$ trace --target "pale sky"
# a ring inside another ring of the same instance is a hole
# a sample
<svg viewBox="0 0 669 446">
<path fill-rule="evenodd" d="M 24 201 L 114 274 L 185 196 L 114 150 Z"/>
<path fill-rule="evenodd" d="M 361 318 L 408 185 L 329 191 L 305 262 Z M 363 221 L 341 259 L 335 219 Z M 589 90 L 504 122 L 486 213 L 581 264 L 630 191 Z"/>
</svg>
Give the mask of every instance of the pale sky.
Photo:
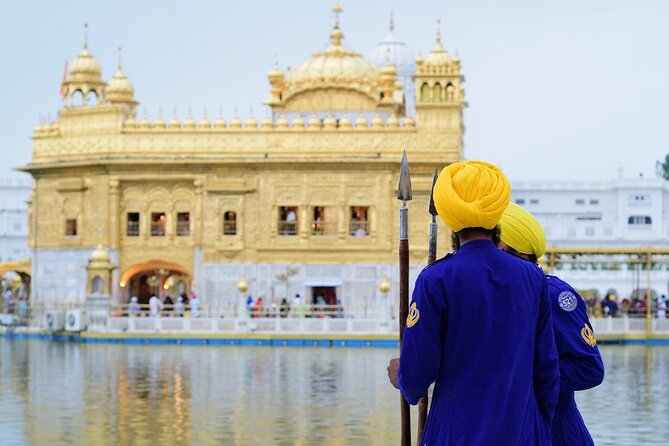
<svg viewBox="0 0 669 446">
<path fill-rule="evenodd" d="M 499 164 L 511 180 L 606 180 L 616 178 L 621 167 L 625 177 L 655 175 L 655 162 L 669 152 L 669 0 L 591 0 L 529 1 L 462 0 L 362 1 L 342 0 L 341 26 L 348 47 L 366 56 L 387 33 L 390 10 L 394 11 L 397 37 L 417 53 L 427 54 L 434 42 L 437 18 L 441 19 L 444 48 L 461 56 L 468 106 L 465 112 L 465 157 Z M 172 116 L 174 107 L 182 120 L 190 110 L 197 121 L 206 107 L 211 120 L 220 112 L 229 122 L 236 108 L 244 121 L 252 109 L 257 120 L 266 113 L 262 102 L 270 89 L 266 75 L 277 55 L 281 68 L 292 67 L 327 45 L 335 2 L 322 0 L 246 1 L 13 1 L 4 0 L 0 17 L 0 151 L 3 161 L 0 177 L 24 175 L 10 170 L 31 160 L 31 131 L 41 116 L 54 118 L 60 105 L 59 87 L 66 58 L 69 62 L 82 50 L 84 22 L 89 22 L 89 49 L 102 65 L 104 81 L 110 79 L 117 66 L 117 46 L 123 46 L 123 68 L 135 88 L 135 99 L 140 102 L 139 114 Z"/>
</svg>

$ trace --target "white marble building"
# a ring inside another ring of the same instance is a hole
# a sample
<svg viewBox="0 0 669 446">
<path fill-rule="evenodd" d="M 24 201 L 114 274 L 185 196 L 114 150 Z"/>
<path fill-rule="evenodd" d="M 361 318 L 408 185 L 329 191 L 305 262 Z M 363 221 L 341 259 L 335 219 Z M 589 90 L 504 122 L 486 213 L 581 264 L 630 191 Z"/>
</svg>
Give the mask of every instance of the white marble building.
<svg viewBox="0 0 669 446">
<path fill-rule="evenodd" d="M 558 181 L 512 182 L 512 200 L 526 208 L 540 220 L 546 232 L 549 247 L 572 248 L 669 248 L 669 182 L 661 178 L 640 178 L 622 178 L 610 181 Z M 616 289 L 620 298 L 628 295 L 636 288 L 648 286 L 648 272 L 628 269 L 624 266 L 618 270 L 607 270 L 600 267 L 574 268 L 566 266 L 556 273 L 575 286 L 581 288 L 597 288 L 602 295 L 610 288 Z M 651 276 L 651 287 L 660 294 L 666 294 L 669 275 L 666 265 L 657 265 Z"/>
<path fill-rule="evenodd" d="M 28 209 L 28 202 L 32 189 L 32 180 L 28 178 L 24 179 L 20 178 L 0 178 L 0 262 L 19 260 L 29 256 L 29 250 L 27 245 L 28 231 L 27 215 Z"/>
</svg>

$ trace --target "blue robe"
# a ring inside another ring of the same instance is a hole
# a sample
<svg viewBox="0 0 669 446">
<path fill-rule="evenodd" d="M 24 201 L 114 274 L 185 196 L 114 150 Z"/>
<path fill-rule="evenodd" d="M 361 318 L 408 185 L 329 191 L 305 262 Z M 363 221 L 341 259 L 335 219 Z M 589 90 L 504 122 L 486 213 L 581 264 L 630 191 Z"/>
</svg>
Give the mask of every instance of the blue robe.
<svg viewBox="0 0 669 446">
<path fill-rule="evenodd" d="M 570 285 L 555 276 L 548 276 L 549 295 L 553 305 L 553 320 L 554 334 L 560 362 L 560 395 L 552 426 L 553 446 L 590 446 L 594 444 L 579 412 L 574 397 L 574 391 L 585 390 L 599 385 L 604 377 L 604 367 L 593 332 L 588 320 L 586 303 Z"/>
<path fill-rule="evenodd" d="M 546 277 L 537 266 L 501 251 L 489 240 L 474 240 L 463 244 L 456 254 L 436 262 L 424 269 L 416 281 L 400 355 L 398 378 L 401 392 L 410 404 L 415 404 L 434 381 L 435 385 L 422 445 L 509 446 L 551 445 L 550 427 L 559 391 L 559 374 Z"/>
</svg>

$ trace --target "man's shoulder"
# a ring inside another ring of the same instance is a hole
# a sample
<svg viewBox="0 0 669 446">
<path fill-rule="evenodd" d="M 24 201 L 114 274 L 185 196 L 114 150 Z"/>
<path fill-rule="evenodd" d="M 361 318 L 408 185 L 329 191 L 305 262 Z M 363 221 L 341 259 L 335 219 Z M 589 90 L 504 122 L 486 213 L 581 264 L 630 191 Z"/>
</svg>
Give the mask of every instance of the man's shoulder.
<svg viewBox="0 0 669 446">
<path fill-rule="evenodd" d="M 546 275 L 547 280 L 549 288 L 551 292 L 574 291 L 572 287 L 566 282 L 560 278 L 556 276 L 552 275 Z"/>
<path fill-rule="evenodd" d="M 437 259 L 433 262 L 427 265 L 423 268 L 423 271 L 427 271 L 431 269 L 439 269 L 443 268 L 447 265 L 448 261 L 454 258 L 455 258 L 455 253 L 451 252 L 448 252 L 444 257 Z"/>
</svg>

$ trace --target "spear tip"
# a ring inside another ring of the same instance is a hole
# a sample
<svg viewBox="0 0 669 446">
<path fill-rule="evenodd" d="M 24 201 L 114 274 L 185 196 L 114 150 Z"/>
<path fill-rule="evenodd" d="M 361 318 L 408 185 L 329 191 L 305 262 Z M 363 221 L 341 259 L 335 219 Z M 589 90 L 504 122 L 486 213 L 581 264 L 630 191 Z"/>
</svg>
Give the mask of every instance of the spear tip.
<svg viewBox="0 0 669 446">
<path fill-rule="evenodd" d="M 406 151 L 406 149 L 403 153 L 399 182 L 397 193 L 397 198 L 403 202 L 408 201 L 412 199 L 412 190 L 409 169 Z"/>
<path fill-rule="evenodd" d="M 429 202 L 429 213 L 434 217 L 436 217 L 437 213 L 437 211 L 434 202 L 434 190 L 438 177 L 438 169 L 435 169 L 433 179 L 432 185 Z"/>
</svg>

